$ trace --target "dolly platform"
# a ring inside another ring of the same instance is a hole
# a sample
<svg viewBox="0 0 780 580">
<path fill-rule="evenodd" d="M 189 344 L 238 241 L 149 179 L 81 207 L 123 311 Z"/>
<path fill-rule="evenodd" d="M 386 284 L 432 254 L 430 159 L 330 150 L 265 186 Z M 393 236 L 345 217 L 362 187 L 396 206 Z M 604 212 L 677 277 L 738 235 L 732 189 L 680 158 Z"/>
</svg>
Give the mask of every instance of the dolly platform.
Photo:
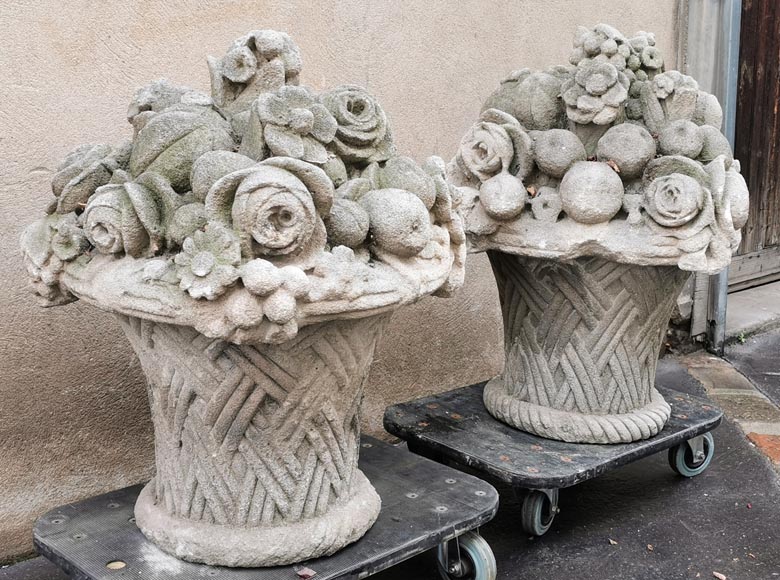
<svg viewBox="0 0 780 580">
<path fill-rule="evenodd" d="M 389 407 L 385 412 L 384 425 L 387 431 L 407 441 L 409 449 L 415 453 L 443 463 L 470 468 L 509 485 L 524 494 L 521 517 L 522 528 L 526 533 L 541 536 L 549 529 L 558 510 L 558 489 L 569 487 L 597 476 L 607 471 L 668 449 L 670 466 L 680 475 L 692 477 L 704 471 L 712 459 L 715 447 L 711 432 L 722 420 L 722 412 L 703 399 L 673 390 L 657 387 L 672 408 L 671 417 L 662 431 L 652 438 L 627 444 L 602 445 L 569 443 L 542 438 L 513 428 L 492 417 L 482 402 L 484 382 L 437 395 Z"/>
<path fill-rule="evenodd" d="M 429 549 L 438 547 L 439 573 L 445 579 L 495 580 L 496 562 L 490 547 L 474 530 L 492 519 L 498 507 L 498 494 L 490 484 L 369 437 L 363 437 L 359 465 L 382 498 L 382 509 L 377 521 L 363 538 L 329 557 L 316 559 L 294 566 L 244 569 L 206 566 L 182 561 L 163 552 L 143 536 L 134 523 L 133 506 L 142 486 L 133 486 L 55 509 L 39 519 L 34 528 L 34 542 L 39 552 L 78 580 L 113 580 L 117 578 L 181 580 L 212 578 L 223 580 L 325 580 L 365 578 Z"/>
</svg>

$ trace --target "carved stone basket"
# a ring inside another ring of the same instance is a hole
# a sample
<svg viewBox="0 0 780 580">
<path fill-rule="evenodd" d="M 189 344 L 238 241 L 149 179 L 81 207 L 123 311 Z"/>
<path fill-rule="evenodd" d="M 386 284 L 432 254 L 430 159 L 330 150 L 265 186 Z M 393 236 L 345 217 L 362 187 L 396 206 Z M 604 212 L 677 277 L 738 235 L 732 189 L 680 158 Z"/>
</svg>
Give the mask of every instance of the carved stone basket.
<svg viewBox="0 0 780 580">
<path fill-rule="evenodd" d="M 116 314 L 140 360 L 147 379 L 155 434 L 156 476 L 142 491 L 134 512 L 142 532 L 164 550 L 186 560 L 225 566 L 277 566 L 327 555 L 358 539 L 375 523 L 381 500 L 358 466 L 360 404 L 374 350 L 392 310 L 432 293 L 445 294 L 462 284 L 465 239 L 452 188 L 445 182 L 443 161 L 431 157 L 423 167 L 395 152 L 385 114 L 375 99 L 360 87 L 348 86 L 318 94 L 297 84 L 301 65 L 298 49 L 286 34 L 257 30 L 237 40 L 223 58 L 210 58 L 212 96 L 160 81 L 139 90 L 127 113 L 135 131 L 133 141 L 119 147 L 92 145 L 80 147 L 68 156 L 51 181 L 55 198 L 45 216 L 27 228 L 22 238 L 24 258 L 37 293 L 47 305 L 63 304 L 79 298 Z"/>
<path fill-rule="evenodd" d="M 715 273 L 728 265 L 747 217 L 748 191 L 728 143 L 719 130 L 723 116 L 716 98 L 699 89 L 695 80 L 676 71 L 666 72 L 653 35 L 645 32 L 629 38 L 603 23 L 592 30 L 579 28 L 569 64 L 542 72 L 516 71 L 487 100 L 479 122 L 464 136 L 458 154 L 448 168 L 449 180 L 462 191 L 466 230 L 473 251 L 487 251 L 496 277 L 504 322 L 506 365 L 502 374 L 488 382 L 483 396 L 488 409 L 497 419 L 543 437 L 582 443 L 621 443 L 652 437 L 663 428 L 671 409 L 654 387 L 657 360 L 675 300 L 691 271 Z"/>
</svg>

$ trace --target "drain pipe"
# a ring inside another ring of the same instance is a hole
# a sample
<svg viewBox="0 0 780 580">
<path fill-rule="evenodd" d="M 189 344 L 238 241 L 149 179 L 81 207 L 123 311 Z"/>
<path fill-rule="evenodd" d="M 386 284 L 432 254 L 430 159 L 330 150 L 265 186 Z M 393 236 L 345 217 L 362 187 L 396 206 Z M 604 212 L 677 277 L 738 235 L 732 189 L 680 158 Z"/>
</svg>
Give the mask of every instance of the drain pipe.
<svg viewBox="0 0 780 580">
<path fill-rule="evenodd" d="M 720 34 L 723 44 L 722 64 L 724 76 L 723 91 L 721 98 L 724 114 L 724 132 L 733 150 L 734 146 L 739 59 L 741 14 L 742 0 L 724 0 L 722 5 Z M 707 350 L 719 356 L 723 356 L 725 343 L 728 284 L 728 268 L 709 277 L 709 314 L 707 338 Z"/>
</svg>

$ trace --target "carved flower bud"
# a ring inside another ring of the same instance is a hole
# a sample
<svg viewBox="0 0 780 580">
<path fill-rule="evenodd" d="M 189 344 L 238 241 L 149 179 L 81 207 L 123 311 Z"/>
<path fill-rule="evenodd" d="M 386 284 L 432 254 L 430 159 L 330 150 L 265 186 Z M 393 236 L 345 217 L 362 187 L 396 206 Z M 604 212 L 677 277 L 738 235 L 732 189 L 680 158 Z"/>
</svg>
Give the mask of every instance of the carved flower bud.
<svg viewBox="0 0 780 580">
<path fill-rule="evenodd" d="M 52 178 L 52 191 L 58 199 L 57 208 L 57 213 L 65 214 L 75 211 L 81 211 L 88 200 L 98 187 L 106 184 L 110 181 L 114 171 L 120 167 L 121 162 L 127 163 L 127 157 L 119 152 L 115 152 L 110 145 L 83 145 L 71 152 L 65 159 Z"/>
<path fill-rule="evenodd" d="M 653 180 L 645 191 L 645 200 L 644 207 L 650 217 L 658 224 L 665 227 L 679 227 L 693 220 L 704 208 L 705 198 L 705 190 L 698 181 L 692 177 L 678 173 L 659 177 Z"/>
<path fill-rule="evenodd" d="M 84 230 L 89 240 L 98 251 L 105 254 L 124 253 L 134 257 L 139 257 L 145 254 L 153 254 L 160 250 L 162 234 L 161 217 L 158 202 L 151 191 L 142 185 L 130 182 L 123 184 L 109 184 L 98 189 L 87 205 L 83 216 Z"/>
<path fill-rule="evenodd" d="M 186 204 L 178 208 L 173 215 L 171 221 L 167 225 L 166 237 L 171 247 L 180 247 L 184 240 L 206 225 L 207 221 L 204 204 L 199 202 Z"/>
</svg>

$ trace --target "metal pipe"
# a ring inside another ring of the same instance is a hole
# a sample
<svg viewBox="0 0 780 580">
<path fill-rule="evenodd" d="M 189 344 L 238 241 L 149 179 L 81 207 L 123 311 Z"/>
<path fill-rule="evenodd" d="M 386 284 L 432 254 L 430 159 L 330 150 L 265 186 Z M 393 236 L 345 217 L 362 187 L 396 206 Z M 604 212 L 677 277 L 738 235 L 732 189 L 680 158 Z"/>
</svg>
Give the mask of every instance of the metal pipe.
<svg viewBox="0 0 780 580">
<path fill-rule="evenodd" d="M 734 141 L 736 117 L 736 107 L 738 83 L 740 33 L 742 0 L 723 0 L 721 16 L 720 35 L 724 50 L 721 65 L 723 73 L 721 101 L 724 113 L 724 132 L 733 150 L 735 145 Z M 709 278 L 709 314 L 707 344 L 708 350 L 720 356 L 724 354 L 726 327 L 726 316 L 728 285 L 728 267 Z"/>
</svg>

